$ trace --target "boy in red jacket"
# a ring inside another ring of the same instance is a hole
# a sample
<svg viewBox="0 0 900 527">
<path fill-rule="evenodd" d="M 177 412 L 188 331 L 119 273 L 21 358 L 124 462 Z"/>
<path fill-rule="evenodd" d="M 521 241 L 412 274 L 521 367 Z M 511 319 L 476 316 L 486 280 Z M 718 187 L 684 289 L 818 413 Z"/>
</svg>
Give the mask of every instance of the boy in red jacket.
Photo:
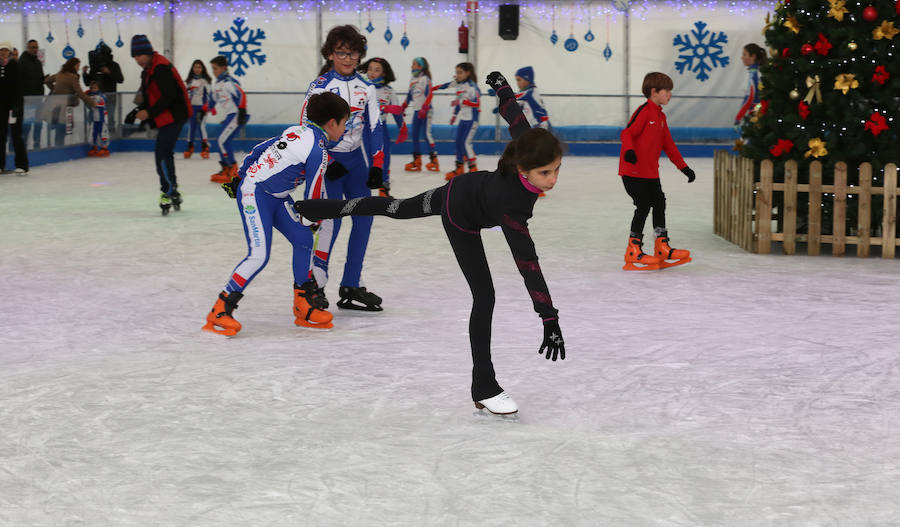
<svg viewBox="0 0 900 527">
<path fill-rule="evenodd" d="M 626 191 L 633 201 L 636 208 L 631 225 L 631 231 L 625 255 L 624 270 L 655 270 L 685 263 L 691 261 L 689 250 L 671 249 L 665 223 L 665 198 L 659 178 L 659 165 L 660 153 L 664 150 L 670 160 L 688 179 L 689 183 L 694 181 L 695 173 L 686 164 L 673 141 L 661 107 L 667 104 L 672 96 L 673 80 L 664 73 L 653 72 L 647 74 L 643 80 L 642 91 L 648 100 L 633 113 L 627 126 L 620 134 L 622 144 L 620 155 L 619 174 L 622 178 Z M 652 220 L 656 237 L 654 255 L 642 253 L 643 226 L 652 207 L 653 211 Z"/>
</svg>

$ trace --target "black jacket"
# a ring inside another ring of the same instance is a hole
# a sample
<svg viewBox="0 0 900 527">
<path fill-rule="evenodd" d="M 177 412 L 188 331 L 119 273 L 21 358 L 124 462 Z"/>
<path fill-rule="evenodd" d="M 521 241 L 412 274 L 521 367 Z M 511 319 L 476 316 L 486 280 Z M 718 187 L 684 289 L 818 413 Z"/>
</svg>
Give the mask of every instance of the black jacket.
<svg viewBox="0 0 900 527">
<path fill-rule="evenodd" d="M 18 63 L 20 77 L 23 87 L 23 92 L 25 96 L 44 95 L 44 82 L 45 74 L 43 69 L 43 65 L 37 57 L 27 52 L 23 52 L 20 56 Z"/>
<path fill-rule="evenodd" d="M 7 111 L 11 108 L 17 116 L 22 113 L 23 106 L 23 97 L 22 84 L 20 80 L 17 61 L 10 58 L 6 65 L 0 65 L 0 107 Z M 6 116 L 0 116 L 0 120 L 4 123 L 6 122 Z M 0 147 L 5 147 L 5 145 L 0 145 Z"/>
<path fill-rule="evenodd" d="M 120 65 L 116 62 L 111 60 L 105 65 L 109 68 L 110 73 L 105 73 L 99 69 L 91 69 L 82 75 L 85 85 L 89 86 L 92 81 L 99 80 L 101 91 L 105 93 L 113 92 L 117 92 L 117 84 L 122 83 L 124 80 Z"/>
</svg>

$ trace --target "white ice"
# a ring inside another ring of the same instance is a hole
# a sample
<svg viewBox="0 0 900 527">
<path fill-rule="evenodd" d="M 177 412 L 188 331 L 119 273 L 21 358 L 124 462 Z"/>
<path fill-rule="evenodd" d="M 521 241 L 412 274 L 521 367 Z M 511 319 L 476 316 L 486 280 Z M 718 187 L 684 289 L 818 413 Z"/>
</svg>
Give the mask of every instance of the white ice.
<svg viewBox="0 0 900 527">
<path fill-rule="evenodd" d="M 214 160 L 177 160 L 184 210 L 161 218 L 151 153 L 133 153 L 34 168 L 27 177 L 0 176 L 2 228 L 0 322 L 0 526 L 285 526 L 308 525 L 496 526 L 897 525 L 900 520 L 900 353 L 898 347 L 899 263 L 876 258 L 752 255 L 712 234 L 712 160 L 689 159 L 699 178 L 691 185 L 664 159 L 662 166 L 672 244 L 693 251 L 693 264 L 646 275 L 620 270 L 632 208 L 610 158 L 566 158 L 557 188 L 538 203 L 531 228 L 566 340 L 567 360 L 551 363 L 537 354 L 543 331 L 500 232 L 484 231 L 497 294 L 492 351 L 500 382 L 521 406 L 518 423 L 477 416 L 469 396 L 470 365 L 467 325 L 471 297 L 436 218 L 405 221 L 376 218 L 364 271 L 366 285 L 385 299 L 383 314 L 335 313 L 335 330 L 322 333 L 293 326 L 289 244 L 277 234 L 272 256 L 235 313 L 245 330 L 230 339 L 199 330 L 232 269 L 246 251 L 234 204 L 206 177 L 218 167 Z M 394 194 L 406 197 L 444 182 L 440 174 L 394 171 Z M 336 302 L 349 224 L 337 243 L 328 297 Z M 481 167 L 493 166 L 497 158 L 481 157 Z"/>
</svg>

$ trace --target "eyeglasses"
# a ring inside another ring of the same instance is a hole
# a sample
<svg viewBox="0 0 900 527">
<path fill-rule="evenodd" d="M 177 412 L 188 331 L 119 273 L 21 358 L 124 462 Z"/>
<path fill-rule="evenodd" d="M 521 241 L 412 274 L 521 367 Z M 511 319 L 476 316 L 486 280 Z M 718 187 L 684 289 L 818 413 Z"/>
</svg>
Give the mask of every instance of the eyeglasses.
<svg viewBox="0 0 900 527">
<path fill-rule="evenodd" d="M 361 57 L 359 52 L 352 52 L 334 51 L 334 55 L 337 59 L 344 60 L 349 57 L 353 60 L 357 60 Z"/>
</svg>

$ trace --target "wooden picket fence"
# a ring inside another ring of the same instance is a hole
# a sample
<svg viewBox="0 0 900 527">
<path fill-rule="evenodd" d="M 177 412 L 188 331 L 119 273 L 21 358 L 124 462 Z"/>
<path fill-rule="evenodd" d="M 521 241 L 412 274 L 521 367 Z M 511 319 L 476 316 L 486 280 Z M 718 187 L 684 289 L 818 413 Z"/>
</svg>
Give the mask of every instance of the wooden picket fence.
<svg viewBox="0 0 900 527">
<path fill-rule="evenodd" d="M 795 254 L 797 242 L 806 242 L 808 255 L 819 255 L 822 243 L 831 243 L 833 256 L 845 255 L 847 245 L 856 245 L 856 256 L 867 257 L 873 245 L 880 245 L 882 258 L 894 258 L 899 241 L 896 232 L 898 188 L 897 165 L 889 164 L 884 167 L 884 184 L 881 188 L 872 186 L 872 166 L 868 163 L 860 164 L 859 186 L 847 186 L 847 165 L 841 162 L 834 166 L 834 185 L 823 185 L 822 180 L 822 164 L 814 160 L 809 166 L 809 184 L 798 184 L 798 163 L 792 160 L 785 163 L 784 183 L 773 183 L 774 166 L 772 160 L 763 160 L 760 166 L 760 182 L 754 182 L 754 161 L 719 150 L 715 155 L 714 188 L 714 232 L 748 251 L 763 254 L 770 254 L 772 241 L 782 241 L 784 254 Z M 873 195 L 884 195 L 881 237 L 872 237 L 871 215 Z M 809 199 L 807 234 L 796 233 L 798 193 L 807 193 Z M 783 232 L 773 232 L 772 225 L 773 196 L 775 192 L 783 192 Z M 833 229 L 831 235 L 822 235 L 822 201 L 825 194 L 824 199 L 833 199 Z M 848 235 L 846 231 L 848 195 L 859 196 L 855 201 L 858 221 L 856 235 Z"/>
</svg>

